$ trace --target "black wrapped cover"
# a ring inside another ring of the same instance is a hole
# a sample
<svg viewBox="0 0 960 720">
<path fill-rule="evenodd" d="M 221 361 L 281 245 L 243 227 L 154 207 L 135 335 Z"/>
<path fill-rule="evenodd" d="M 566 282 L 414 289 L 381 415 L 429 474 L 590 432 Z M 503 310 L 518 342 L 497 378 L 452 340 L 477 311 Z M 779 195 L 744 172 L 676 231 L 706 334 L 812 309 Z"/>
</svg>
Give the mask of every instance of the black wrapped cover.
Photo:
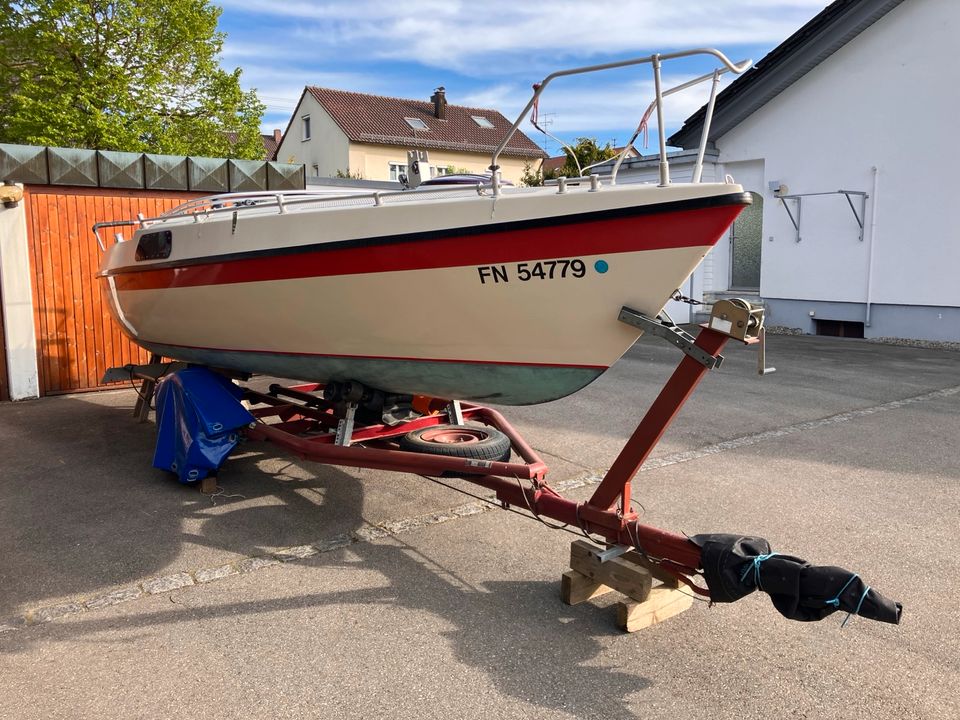
<svg viewBox="0 0 960 720">
<path fill-rule="evenodd" d="M 839 610 L 887 623 L 899 624 L 903 605 L 886 598 L 867 586 L 855 573 L 834 566 L 813 566 L 800 558 L 772 553 L 768 542 L 762 538 L 722 534 L 702 534 L 690 539 L 701 548 L 704 576 L 713 602 L 733 602 L 759 589 L 767 593 L 778 611 L 787 618 L 802 621 L 820 620 Z"/>
</svg>

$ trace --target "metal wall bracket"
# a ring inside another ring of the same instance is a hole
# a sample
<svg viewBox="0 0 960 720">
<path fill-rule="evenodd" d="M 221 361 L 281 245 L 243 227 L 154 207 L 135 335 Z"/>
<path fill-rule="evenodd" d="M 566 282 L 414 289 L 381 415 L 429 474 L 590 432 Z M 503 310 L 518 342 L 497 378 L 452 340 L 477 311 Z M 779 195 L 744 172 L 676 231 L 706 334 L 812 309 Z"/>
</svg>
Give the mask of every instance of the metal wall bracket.
<svg viewBox="0 0 960 720">
<path fill-rule="evenodd" d="M 801 242 L 801 225 L 802 197 L 842 194 L 846 199 L 853 213 L 859 228 L 859 241 L 864 241 L 864 229 L 865 207 L 866 201 L 869 196 L 866 192 L 845 190 L 841 189 L 836 191 L 783 195 L 775 196 L 783 201 L 782 205 L 787 213 L 796 231 L 796 242 Z M 795 200 L 796 217 L 785 200 Z M 851 196 L 859 197 L 860 212 L 858 213 Z"/>
<path fill-rule="evenodd" d="M 719 368 L 723 361 L 723 356 L 713 356 L 694 344 L 695 338 L 676 326 L 668 326 L 656 321 L 637 311 L 625 306 L 619 312 L 618 320 L 641 330 L 646 333 L 662 338 L 679 348 L 686 354 L 709 369 Z"/>
</svg>

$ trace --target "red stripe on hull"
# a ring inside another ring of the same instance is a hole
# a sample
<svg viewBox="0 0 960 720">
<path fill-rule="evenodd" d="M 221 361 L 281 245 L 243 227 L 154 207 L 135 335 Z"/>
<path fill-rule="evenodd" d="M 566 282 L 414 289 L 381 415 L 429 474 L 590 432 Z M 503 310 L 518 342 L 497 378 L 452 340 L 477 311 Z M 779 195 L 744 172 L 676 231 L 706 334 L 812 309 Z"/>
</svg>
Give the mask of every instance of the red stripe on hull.
<svg viewBox="0 0 960 720">
<path fill-rule="evenodd" d="M 459 236 L 358 247 L 319 249 L 301 253 L 290 253 L 288 248 L 277 249 L 279 254 L 169 268 L 121 273 L 114 276 L 118 291 L 172 288 L 330 276 L 518 262 L 529 260 L 714 245 L 744 207 L 733 205 L 506 231 L 495 233 L 470 234 L 469 229 Z"/>
</svg>

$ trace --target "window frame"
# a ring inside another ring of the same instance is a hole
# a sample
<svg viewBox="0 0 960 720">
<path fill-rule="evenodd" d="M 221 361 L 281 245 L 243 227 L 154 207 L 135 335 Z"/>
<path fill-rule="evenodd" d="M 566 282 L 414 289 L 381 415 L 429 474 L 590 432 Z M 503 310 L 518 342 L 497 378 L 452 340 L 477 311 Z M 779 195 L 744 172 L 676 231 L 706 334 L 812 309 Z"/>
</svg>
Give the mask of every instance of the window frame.
<svg viewBox="0 0 960 720">
<path fill-rule="evenodd" d="M 404 119 L 409 126 L 415 131 L 429 131 L 430 129 L 426 122 L 420 118 L 403 117 Z M 422 126 L 421 128 L 414 123 L 416 123 Z"/>
<path fill-rule="evenodd" d="M 310 113 L 301 116 L 301 134 L 302 142 L 310 141 L 312 137 L 312 126 Z"/>
</svg>

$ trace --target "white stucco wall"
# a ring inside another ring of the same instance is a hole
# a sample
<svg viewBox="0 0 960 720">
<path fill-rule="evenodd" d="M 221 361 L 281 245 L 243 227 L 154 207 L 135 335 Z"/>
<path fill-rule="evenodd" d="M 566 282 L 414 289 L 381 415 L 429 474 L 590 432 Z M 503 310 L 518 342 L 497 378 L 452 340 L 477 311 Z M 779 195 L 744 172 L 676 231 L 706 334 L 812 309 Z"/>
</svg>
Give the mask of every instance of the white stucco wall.
<svg viewBox="0 0 960 720">
<path fill-rule="evenodd" d="M 873 303 L 960 307 L 960 223 L 957 219 L 954 172 L 960 156 L 955 130 L 960 116 L 960 92 L 955 91 L 956 39 L 960 30 L 960 4 L 950 0 L 907 0 L 717 141 L 723 171 L 765 196 L 761 293 L 765 297 L 864 303 L 867 297 L 867 272 L 870 243 L 874 245 Z M 872 193 L 873 166 L 879 167 L 879 193 L 867 201 L 865 240 L 858 242 L 858 228 L 846 200 L 840 195 L 804 199 L 800 244 L 780 201 L 766 188 L 769 181 L 786 183 L 790 193 L 824 192 L 842 188 Z M 873 202 L 876 206 L 876 232 L 869 227 Z M 755 177 L 755 163 L 762 162 L 762 177 Z M 717 265 L 725 254 L 717 247 Z"/>
<path fill-rule="evenodd" d="M 0 310 L 3 314 L 10 399 L 17 400 L 39 397 L 39 387 L 36 338 L 27 235 L 24 202 L 20 201 L 16 208 L 6 208 L 0 203 L 0 292 Z"/>
<path fill-rule="evenodd" d="M 347 172 L 349 165 L 349 142 L 346 135 L 310 93 L 306 92 L 295 112 L 291 123 L 278 149 L 276 157 L 278 162 L 301 163 L 305 164 L 307 176 L 335 177 L 338 170 Z M 307 141 L 302 140 L 302 118 L 306 115 L 310 115 L 311 139 Z"/>
</svg>

